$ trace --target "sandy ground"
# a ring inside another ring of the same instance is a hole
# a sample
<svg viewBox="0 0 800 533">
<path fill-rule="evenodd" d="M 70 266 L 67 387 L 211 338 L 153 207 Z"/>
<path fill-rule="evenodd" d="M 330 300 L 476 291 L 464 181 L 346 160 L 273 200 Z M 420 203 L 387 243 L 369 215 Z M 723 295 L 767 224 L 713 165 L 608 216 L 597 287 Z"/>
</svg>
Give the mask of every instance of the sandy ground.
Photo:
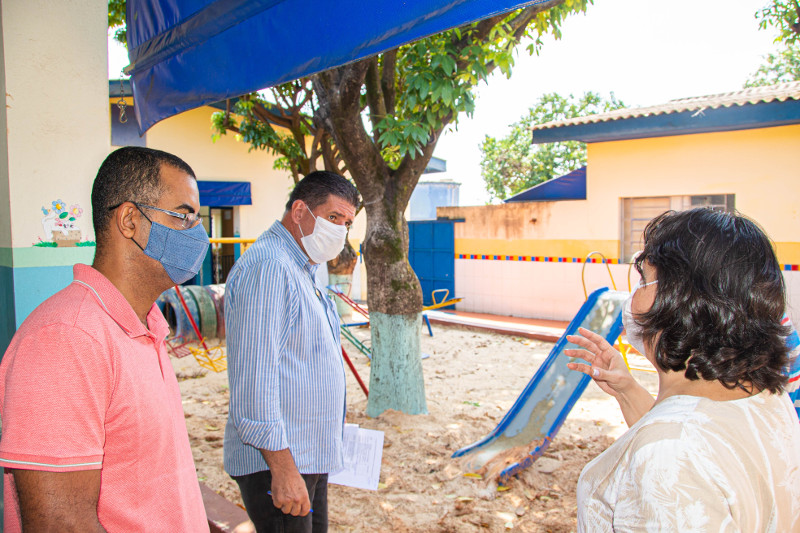
<svg viewBox="0 0 800 533">
<path fill-rule="evenodd" d="M 347 421 L 386 433 L 379 490 L 373 492 L 330 484 L 330 531 L 335 532 L 389 531 L 400 532 L 470 532 L 475 531 L 568 532 L 576 529 L 576 507 L 575 488 L 582 467 L 627 429 L 615 401 L 591 383 L 571 413 L 545 455 L 508 483 L 508 490 L 498 490 L 492 481 L 464 476 L 458 461 L 450 457 L 455 450 L 479 440 L 496 426 L 553 347 L 548 343 L 452 327 L 434 326 L 434 337 L 422 336 L 422 351 L 432 356 L 422 361 L 429 414 L 412 416 L 390 411 L 373 420 L 365 415 L 366 398 L 348 369 Z M 229 500 L 242 505 L 237 485 L 222 470 L 222 450 L 229 395 L 226 372 L 216 373 L 200 368 L 191 356 L 172 361 L 180 381 L 187 424 L 199 479 Z M 368 359 L 345 341 L 345 347 L 365 383 L 369 383 Z M 636 377 L 654 393 L 657 387 L 655 374 L 636 371 Z M 631 360 L 632 366 L 647 367 L 645 359 L 638 357 Z M 359 330 L 356 335 L 368 341 L 369 330 Z"/>
</svg>

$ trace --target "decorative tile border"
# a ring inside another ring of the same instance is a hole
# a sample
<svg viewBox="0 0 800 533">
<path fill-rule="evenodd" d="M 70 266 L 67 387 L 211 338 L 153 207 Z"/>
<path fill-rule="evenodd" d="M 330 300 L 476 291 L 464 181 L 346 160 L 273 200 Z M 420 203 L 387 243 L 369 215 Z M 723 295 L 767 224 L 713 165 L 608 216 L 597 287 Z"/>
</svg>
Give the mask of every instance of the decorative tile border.
<svg viewBox="0 0 800 533">
<path fill-rule="evenodd" d="M 577 258 L 545 256 L 527 256 L 505 255 L 492 255 L 470 254 L 455 254 L 455 259 L 499 260 L 497 261 L 520 261 L 537 262 L 570 263 L 581 263 L 585 262 L 585 258 Z M 592 258 L 587 262 L 592 263 L 597 263 L 620 264 L 619 259 L 614 258 L 605 260 L 598 258 Z"/>
<path fill-rule="evenodd" d="M 471 254 L 455 254 L 456 259 L 490 260 L 497 261 L 516 261 L 539 262 L 564 263 L 582 263 L 586 262 L 584 258 L 571 257 L 533 256 L 499 255 Z M 620 264 L 619 258 L 603 259 L 594 257 L 589 259 L 588 263 L 615 264 Z M 800 265 L 796 264 L 781 264 L 780 267 L 782 271 L 800 271 Z"/>
</svg>

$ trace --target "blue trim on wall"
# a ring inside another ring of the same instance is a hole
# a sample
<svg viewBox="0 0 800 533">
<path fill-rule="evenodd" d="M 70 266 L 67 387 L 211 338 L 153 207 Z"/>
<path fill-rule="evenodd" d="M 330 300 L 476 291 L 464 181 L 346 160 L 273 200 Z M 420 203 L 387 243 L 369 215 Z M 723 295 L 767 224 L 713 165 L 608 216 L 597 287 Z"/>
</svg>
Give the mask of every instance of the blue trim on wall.
<svg viewBox="0 0 800 533">
<path fill-rule="evenodd" d="M 740 130 L 800 124 L 800 101 L 788 100 L 713 109 L 709 108 L 699 111 L 690 111 L 585 124 L 561 126 L 533 132 L 532 143 L 537 144 L 574 140 L 585 142 L 600 142 L 680 135 Z"/>
</svg>

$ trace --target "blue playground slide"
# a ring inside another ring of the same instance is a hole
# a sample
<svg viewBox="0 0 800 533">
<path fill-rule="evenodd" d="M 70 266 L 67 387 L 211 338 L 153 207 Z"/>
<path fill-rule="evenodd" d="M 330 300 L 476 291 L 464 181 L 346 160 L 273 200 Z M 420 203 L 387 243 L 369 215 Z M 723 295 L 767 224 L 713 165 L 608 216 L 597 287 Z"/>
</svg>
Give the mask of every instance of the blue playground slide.
<svg viewBox="0 0 800 533">
<path fill-rule="evenodd" d="M 569 370 L 565 365 L 573 359 L 562 353 L 569 348 L 581 348 L 566 341 L 566 335 L 576 334 L 580 326 L 602 335 L 613 345 L 623 328 L 621 315 L 624 303 L 630 293 L 601 288 L 593 292 L 582 306 L 561 337 L 514 404 L 495 429 L 480 441 L 456 451 L 452 457 L 467 457 L 463 468 L 474 472 L 479 470 L 489 463 L 504 465 L 498 477 L 501 482 L 532 464 L 535 459 L 542 455 L 560 428 L 572 408 L 587 386 L 591 378 L 583 373 Z"/>
</svg>

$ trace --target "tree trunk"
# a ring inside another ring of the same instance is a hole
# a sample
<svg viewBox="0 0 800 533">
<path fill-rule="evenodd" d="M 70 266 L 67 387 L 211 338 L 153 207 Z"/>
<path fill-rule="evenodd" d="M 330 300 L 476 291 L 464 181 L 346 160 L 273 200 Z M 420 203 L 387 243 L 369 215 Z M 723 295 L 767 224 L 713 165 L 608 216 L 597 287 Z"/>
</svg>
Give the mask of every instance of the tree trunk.
<svg viewBox="0 0 800 533">
<path fill-rule="evenodd" d="M 367 230 L 363 251 L 367 271 L 368 295 L 372 340 L 372 360 L 367 415 L 375 417 L 390 408 L 410 414 L 427 414 L 419 339 L 421 328 L 422 294 L 419 282 L 408 261 L 408 227 L 403 215 L 413 190 L 432 153 L 433 145 L 411 164 L 401 164 L 397 170 L 390 170 L 379 150 L 365 130 L 361 115 L 360 95 L 369 60 L 361 61 L 320 73 L 314 77 L 314 85 L 319 101 L 318 118 L 323 121 L 333 136 L 342 157 L 361 194 L 367 215 Z"/>
<path fill-rule="evenodd" d="M 372 338 L 372 358 L 367 416 L 376 417 L 388 409 L 395 409 L 410 414 L 427 414 L 420 345 L 422 296 L 419 282 L 408 261 L 408 226 L 401 212 L 388 206 L 367 206 L 368 228 L 364 246 L 364 258 L 367 270 L 368 300 Z"/>
<path fill-rule="evenodd" d="M 352 275 L 357 261 L 357 254 L 348 238 L 345 240 L 345 244 L 343 249 L 336 258 L 330 260 L 327 264 L 329 274 L 342 275 Z"/>
</svg>

